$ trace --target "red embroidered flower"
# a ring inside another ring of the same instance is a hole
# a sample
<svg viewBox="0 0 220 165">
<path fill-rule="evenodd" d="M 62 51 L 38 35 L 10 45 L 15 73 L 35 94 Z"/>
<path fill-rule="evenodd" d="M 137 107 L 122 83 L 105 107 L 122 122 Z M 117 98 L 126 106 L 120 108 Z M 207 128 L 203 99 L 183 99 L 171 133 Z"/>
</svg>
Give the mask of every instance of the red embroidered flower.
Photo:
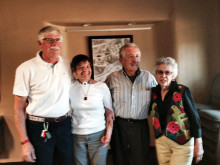
<svg viewBox="0 0 220 165">
<path fill-rule="evenodd" d="M 175 102 L 177 102 L 181 100 L 182 98 L 181 94 L 179 93 L 175 93 L 173 96 L 174 103 Z"/>
<path fill-rule="evenodd" d="M 168 123 L 167 128 L 169 132 L 173 133 L 177 133 L 180 129 L 179 123 L 178 125 L 175 121 L 172 121 Z"/>
<path fill-rule="evenodd" d="M 155 129 L 158 129 L 160 126 L 159 120 L 155 117 L 153 119 Z"/>
<path fill-rule="evenodd" d="M 180 144 L 184 144 L 186 140 L 185 136 L 181 135 L 180 134 L 177 138 L 177 142 Z"/>
<path fill-rule="evenodd" d="M 156 94 L 153 94 L 153 100 L 156 100 L 157 96 Z"/>
</svg>

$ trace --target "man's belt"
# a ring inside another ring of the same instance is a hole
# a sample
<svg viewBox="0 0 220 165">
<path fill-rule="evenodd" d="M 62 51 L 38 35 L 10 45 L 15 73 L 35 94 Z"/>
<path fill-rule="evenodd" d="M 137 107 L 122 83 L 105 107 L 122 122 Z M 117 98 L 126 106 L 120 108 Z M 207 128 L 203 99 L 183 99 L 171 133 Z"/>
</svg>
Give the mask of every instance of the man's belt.
<svg viewBox="0 0 220 165">
<path fill-rule="evenodd" d="M 68 113 L 63 116 L 56 118 L 45 118 L 31 115 L 27 114 L 27 119 L 28 119 L 32 121 L 43 122 L 60 122 L 64 120 L 69 116 Z"/>
<path fill-rule="evenodd" d="M 115 118 L 122 121 L 125 121 L 129 123 L 136 123 L 145 121 L 148 119 L 136 119 L 126 118 L 122 118 L 118 116 Z"/>
</svg>

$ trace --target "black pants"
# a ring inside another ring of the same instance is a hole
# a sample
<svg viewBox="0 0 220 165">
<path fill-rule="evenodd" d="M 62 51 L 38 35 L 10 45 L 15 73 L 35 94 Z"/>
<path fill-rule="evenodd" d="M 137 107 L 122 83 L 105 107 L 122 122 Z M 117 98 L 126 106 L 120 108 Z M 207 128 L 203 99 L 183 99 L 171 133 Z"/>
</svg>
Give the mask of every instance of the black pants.
<svg viewBox="0 0 220 165">
<path fill-rule="evenodd" d="M 149 135 L 149 128 L 147 118 L 146 120 L 136 121 L 131 122 L 117 117 L 114 123 L 111 145 L 114 165 L 146 165 L 150 164 L 149 153 L 150 138 Z"/>
<path fill-rule="evenodd" d="M 55 122 L 49 123 L 49 126 L 48 131 L 52 134 L 52 138 L 45 141 L 45 139 L 41 137 L 41 133 L 43 129 L 43 122 L 38 122 L 27 120 L 26 121 L 27 132 L 31 142 L 33 144 L 35 151 L 36 157 L 37 157 L 35 165 L 72 165 L 72 147 L 71 126 L 71 118 L 69 117 L 63 121 L 59 122 Z"/>
</svg>

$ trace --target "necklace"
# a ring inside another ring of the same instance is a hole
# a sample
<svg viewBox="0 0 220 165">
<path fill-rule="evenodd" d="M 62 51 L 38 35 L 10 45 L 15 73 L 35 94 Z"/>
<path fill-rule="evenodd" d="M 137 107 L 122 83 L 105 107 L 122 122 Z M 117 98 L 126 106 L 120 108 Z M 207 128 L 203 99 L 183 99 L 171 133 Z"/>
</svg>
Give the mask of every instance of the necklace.
<svg viewBox="0 0 220 165">
<path fill-rule="evenodd" d="M 87 100 L 89 98 L 87 97 L 90 87 L 90 85 L 88 81 L 88 83 L 87 82 L 85 83 L 81 83 L 79 80 L 80 83 L 84 85 L 83 86 L 87 87 L 85 86 L 87 86 L 87 83 L 89 85 L 87 91 L 88 92 L 84 92 L 84 91 L 81 85 L 80 86 L 84 95 L 84 100 Z"/>
</svg>

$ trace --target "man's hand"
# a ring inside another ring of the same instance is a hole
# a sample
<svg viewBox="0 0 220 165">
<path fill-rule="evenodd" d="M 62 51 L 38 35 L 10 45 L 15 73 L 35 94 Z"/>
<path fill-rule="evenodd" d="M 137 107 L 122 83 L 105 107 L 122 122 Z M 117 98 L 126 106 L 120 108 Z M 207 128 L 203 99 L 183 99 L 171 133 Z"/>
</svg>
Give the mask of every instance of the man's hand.
<svg viewBox="0 0 220 165">
<path fill-rule="evenodd" d="M 28 162 L 36 162 L 36 158 L 35 151 L 33 145 L 29 142 L 22 145 L 22 155 L 25 161 Z"/>
<path fill-rule="evenodd" d="M 192 156 L 196 158 L 196 163 L 197 163 L 202 160 L 203 155 L 204 151 L 203 149 L 202 138 L 196 138 L 195 141 L 194 152 L 194 156 Z"/>
<path fill-rule="evenodd" d="M 16 127 L 18 131 L 20 137 L 20 141 L 25 141 L 23 140 L 28 139 L 26 128 L 25 117 L 25 109 L 27 105 L 27 97 L 24 97 L 15 95 L 14 98 L 14 119 Z M 22 155 L 25 161 L 30 162 L 35 162 L 36 156 L 35 157 L 35 152 L 33 146 L 30 142 L 28 142 L 22 145 Z"/>
</svg>

